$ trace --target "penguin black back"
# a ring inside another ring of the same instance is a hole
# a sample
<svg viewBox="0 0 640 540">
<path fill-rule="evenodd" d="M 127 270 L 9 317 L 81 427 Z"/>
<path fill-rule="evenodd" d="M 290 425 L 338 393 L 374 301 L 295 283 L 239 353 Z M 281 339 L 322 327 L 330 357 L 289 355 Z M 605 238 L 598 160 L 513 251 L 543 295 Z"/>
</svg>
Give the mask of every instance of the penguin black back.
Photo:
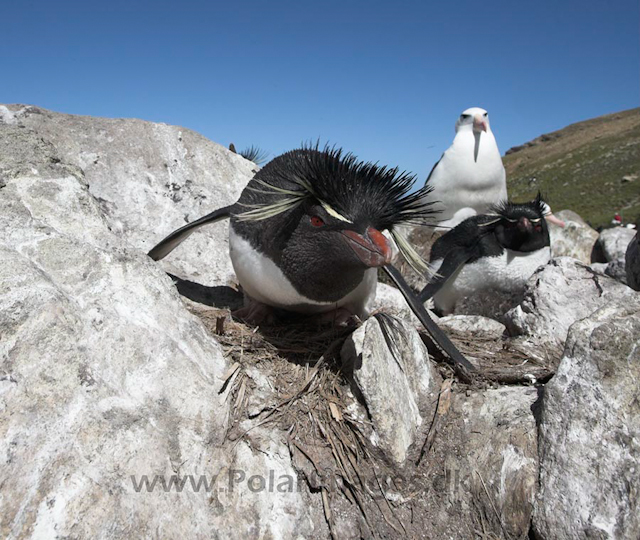
<svg viewBox="0 0 640 540">
<path fill-rule="evenodd" d="M 540 192 L 534 201 L 526 203 L 501 202 L 494 206 L 490 214 L 474 216 L 467 219 L 436 240 L 431 251 L 430 262 L 444 258 L 453 249 L 462 248 L 469 252 L 470 258 L 468 262 L 487 256 L 498 256 L 505 249 L 521 252 L 529 252 L 538 250 L 550 245 L 548 226 L 544 218 L 545 207 Z"/>
</svg>

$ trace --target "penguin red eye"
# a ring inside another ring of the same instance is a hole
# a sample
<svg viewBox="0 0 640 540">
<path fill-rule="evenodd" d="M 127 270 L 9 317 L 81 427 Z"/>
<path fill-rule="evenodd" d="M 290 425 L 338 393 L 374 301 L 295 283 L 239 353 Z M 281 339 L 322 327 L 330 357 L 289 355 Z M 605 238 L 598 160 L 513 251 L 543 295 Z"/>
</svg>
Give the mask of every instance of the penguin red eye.
<svg viewBox="0 0 640 540">
<path fill-rule="evenodd" d="M 312 226 L 317 227 L 321 227 L 325 225 L 325 223 L 320 217 L 316 216 L 312 216 L 310 219 Z"/>
</svg>

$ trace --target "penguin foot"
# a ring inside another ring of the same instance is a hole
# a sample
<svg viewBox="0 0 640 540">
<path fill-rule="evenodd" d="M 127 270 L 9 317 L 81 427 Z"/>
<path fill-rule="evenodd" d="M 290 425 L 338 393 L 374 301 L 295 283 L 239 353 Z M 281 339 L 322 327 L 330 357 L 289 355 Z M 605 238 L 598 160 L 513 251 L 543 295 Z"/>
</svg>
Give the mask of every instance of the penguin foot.
<svg viewBox="0 0 640 540">
<path fill-rule="evenodd" d="M 249 298 L 245 306 L 232 312 L 232 316 L 239 319 L 251 325 L 273 325 L 276 321 L 276 315 L 275 308 L 266 304 L 250 299 Z"/>
<path fill-rule="evenodd" d="M 357 325 L 360 321 L 359 317 L 345 308 L 341 307 L 332 311 L 324 313 L 314 317 L 314 321 L 321 325 L 326 324 L 332 324 L 333 326 L 345 328 L 353 325 Z"/>
<path fill-rule="evenodd" d="M 309 324 L 316 324 L 320 326 L 326 325 L 330 325 L 334 327 L 345 328 L 358 325 L 360 318 L 345 308 L 340 308 L 324 313 L 312 315 L 302 315 L 291 312 L 287 312 L 249 298 L 247 298 L 245 306 L 232 312 L 233 317 L 253 326 L 273 326 L 279 322 L 294 321 L 296 322 L 305 321 Z"/>
</svg>

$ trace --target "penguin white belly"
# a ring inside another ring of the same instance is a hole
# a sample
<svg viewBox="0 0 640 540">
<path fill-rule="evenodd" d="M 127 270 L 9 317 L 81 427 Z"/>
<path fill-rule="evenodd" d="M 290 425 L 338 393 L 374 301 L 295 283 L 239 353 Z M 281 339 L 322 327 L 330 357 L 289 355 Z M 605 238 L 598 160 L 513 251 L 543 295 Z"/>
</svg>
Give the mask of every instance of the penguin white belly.
<svg viewBox="0 0 640 540">
<path fill-rule="evenodd" d="M 485 257 L 475 262 L 465 265 L 453 275 L 434 297 L 434 301 L 437 307 L 446 313 L 453 311 L 456 303 L 459 299 L 469 296 L 481 290 L 494 289 L 505 291 L 515 291 L 523 289 L 530 276 L 541 266 L 546 265 L 550 259 L 550 248 L 546 247 L 539 250 L 527 253 L 505 250 L 501 255 L 493 257 Z M 433 264 L 441 265 L 441 259 Z"/>
<path fill-rule="evenodd" d="M 253 248 L 249 242 L 234 232 L 233 227 L 230 227 L 229 239 L 231 260 L 238 280 L 246 294 L 259 302 L 279 308 L 302 313 L 323 313 L 342 307 L 364 319 L 369 313 L 375 297 L 377 282 L 377 268 L 366 269 L 362 282 L 352 291 L 336 302 L 321 302 L 310 299 L 300 294 L 273 261 Z"/>
</svg>

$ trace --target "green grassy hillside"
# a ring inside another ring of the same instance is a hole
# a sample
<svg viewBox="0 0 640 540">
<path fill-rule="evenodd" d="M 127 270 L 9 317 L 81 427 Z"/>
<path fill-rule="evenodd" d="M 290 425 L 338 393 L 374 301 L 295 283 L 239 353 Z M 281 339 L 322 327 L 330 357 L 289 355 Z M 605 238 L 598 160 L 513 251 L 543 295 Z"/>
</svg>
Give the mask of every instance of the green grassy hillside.
<svg viewBox="0 0 640 540">
<path fill-rule="evenodd" d="M 510 149 L 503 159 L 506 170 L 510 198 L 514 200 L 524 200 L 533 197 L 540 189 L 554 210 L 570 209 L 575 211 L 595 227 L 609 224 L 615 212 L 620 212 L 625 222 L 634 222 L 640 218 L 640 108 L 604 116 L 571 125 L 561 130 L 543 135 L 524 145 Z"/>
</svg>

